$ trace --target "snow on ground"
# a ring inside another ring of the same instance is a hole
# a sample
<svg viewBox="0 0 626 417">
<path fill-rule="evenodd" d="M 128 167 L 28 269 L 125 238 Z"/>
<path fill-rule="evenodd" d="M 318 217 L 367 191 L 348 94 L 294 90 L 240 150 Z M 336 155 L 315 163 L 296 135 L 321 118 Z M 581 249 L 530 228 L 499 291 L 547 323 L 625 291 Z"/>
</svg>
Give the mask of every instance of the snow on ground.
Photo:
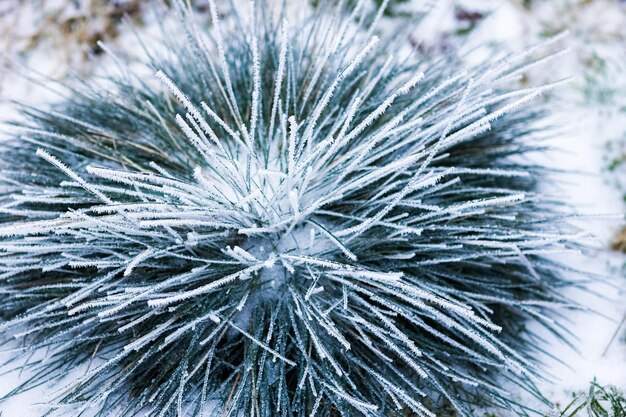
<svg viewBox="0 0 626 417">
<path fill-rule="evenodd" d="M 612 384 L 626 390 L 626 345 L 623 341 L 624 328 L 619 332 L 622 336 L 608 346 L 626 312 L 626 282 L 623 271 L 624 256 L 608 250 L 609 242 L 623 224 L 624 202 L 623 193 L 606 180 L 606 142 L 621 137 L 626 130 L 626 113 L 613 111 L 617 105 L 623 105 L 626 100 L 626 62 L 623 47 L 624 32 L 618 33 L 616 28 L 626 22 L 626 6 L 600 1 L 577 16 L 571 11 L 565 13 L 560 9 L 546 10 L 546 3 L 553 5 L 560 2 L 540 2 L 543 8 L 535 15 L 551 21 L 555 32 L 568 28 L 558 22 L 567 21 L 571 27 L 569 36 L 562 42 L 571 49 L 564 57 L 547 64 L 544 72 L 538 76 L 552 81 L 566 75 L 574 77 L 571 87 L 562 91 L 555 103 L 558 124 L 564 132 L 549 142 L 556 152 L 544 156 L 543 161 L 548 167 L 570 171 L 559 176 L 559 193 L 582 217 L 574 223 L 583 230 L 593 233 L 597 252 L 585 257 L 570 255 L 561 260 L 582 270 L 604 275 L 605 282 L 594 281 L 586 291 L 570 290 L 567 295 L 593 312 L 585 311 L 570 313 L 568 317 L 576 346 L 575 350 L 549 337 L 545 349 L 563 363 L 544 357 L 552 378 L 540 385 L 547 397 L 562 404 L 569 403 L 573 391 L 584 391 L 595 377 L 600 384 Z M 487 34 L 495 34 L 510 42 L 527 42 L 538 29 L 531 18 L 509 3 L 503 3 L 480 30 Z M 602 85 L 591 85 L 589 69 L 583 65 L 588 58 L 602 53 L 611 67 L 608 71 L 609 86 L 617 90 L 615 101 L 623 97 L 622 102 L 603 102 L 588 90 Z"/>
<path fill-rule="evenodd" d="M 614 183 L 626 184 L 624 180 L 607 180 L 606 143 L 626 136 L 626 112 L 615 110 L 626 103 L 626 51 L 623 46 L 626 41 L 626 4 L 601 0 L 584 2 L 562 1 L 533 1 L 533 8 L 529 11 L 514 1 L 450 1 L 437 2 L 434 14 L 424 26 L 429 30 L 451 30 L 455 25 L 449 18 L 460 5 L 468 11 L 490 11 L 471 35 L 473 42 L 494 41 L 502 42 L 515 52 L 539 42 L 544 35 L 551 36 L 565 31 L 569 32 L 559 44 L 570 49 L 555 60 L 545 63 L 531 73 L 531 83 L 551 82 L 568 77 L 574 77 L 568 87 L 562 88 L 552 100 L 555 113 L 554 125 L 559 133 L 547 143 L 554 149 L 550 154 L 537 156 L 537 161 L 553 169 L 567 171 L 555 177 L 558 181 L 556 189 L 548 187 L 547 192 L 554 193 L 574 208 L 580 217 L 573 222 L 580 229 L 593 235 L 594 252 L 587 256 L 570 254 L 558 258 L 570 266 L 602 276 L 583 289 L 569 289 L 567 296 L 588 310 L 567 313 L 575 349 L 534 326 L 530 328 L 546 338 L 544 355 L 538 359 L 545 363 L 549 378 L 538 384 L 546 397 L 562 405 L 570 403 L 573 392 L 586 391 L 594 377 L 601 384 L 612 384 L 626 391 L 626 344 L 624 340 L 625 328 L 617 329 L 626 312 L 626 283 L 623 266 L 626 256 L 608 250 L 615 233 L 624 225 L 624 193 Z M 512 395 L 523 404 L 546 411 L 544 406 L 525 393 L 511 386 Z M 617 330 L 619 335 L 611 343 Z"/>
<path fill-rule="evenodd" d="M 561 175 L 559 194 L 574 207 L 581 216 L 575 223 L 578 227 L 593 234 L 595 238 L 593 244 L 598 250 L 588 256 L 566 255 L 561 260 L 581 270 L 603 275 L 606 282 L 596 281 L 588 285 L 586 291 L 570 289 L 567 294 L 575 301 L 590 310 L 568 313 L 569 327 L 573 334 L 576 350 L 546 335 L 548 342 L 545 347 L 548 353 L 558 358 L 559 362 L 544 355 L 544 360 L 552 377 L 540 385 L 547 397 L 562 404 L 567 403 L 573 391 L 584 391 L 595 377 L 600 384 L 611 384 L 626 390 L 626 345 L 621 338 L 610 343 L 619 323 L 626 312 L 626 281 L 623 275 L 624 256 L 607 249 L 614 234 L 623 224 L 624 201 L 621 193 L 603 179 L 605 146 L 602 139 L 610 136 L 610 132 L 603 132 L 603 116 L 596 110 L 585 109 L 579 106 L 567 106 L 567 115 L 562 116 L 569 132 L 550 143 L 556 148 L 555 154 L 547 163 L 555 167 L 578 172 Z M 626 129 L 626 123 L 622 120 L 621 129 Z"/>
<path fill-rule="evenodd" d="M 602 275 L 605 282 L 596 281 L 588 286 L 589 291 L 569 290 L 567 295 L 594 312 L 586 311 L 568 313 L 569 326 L 576 341 L 576 350 L 546 335 L 544 360 L 550 379 L 539 384 L 549 398 L 562 404 L 570 400 L 572 391 L 584 391 L 594 377 L 602 384 L 612 384 L 626 390 L 626 344 L 623 339 L 624 332 L 608 346 L 626 310 L 626 281 L 622 267 L 626 257 L 608 250 L 610 240 L 623 224 L 624 202 L 621 192 L 606 179 L 605 143 L 623 137 L 626 130 L 626 113 L 614 109 L 626 103 L 626 53 L 618 40 L 626 40 L 626 6 L 616 1 L 601 0 L 581 3 L 579 9 L 562 8 L 572 1 L 533 2 L 533 9 L 527 10 L 514 0 L 459 2 L 469 10 L 491 8 L 494 12 L 487 17 L 472 36 L 480 40 L 499 40 L 516 51 L 537 40 L 542 32 L 556 33 L 570 26 L 571 34 L 562 43 L 573 48 L 567 55 L 542 67 L 543 71 L 533 75 L 540 81 L 554 80 L 567 75 L 576 77 L 571 86 L 563 89 L 555 106 L 557 124 L 563 132 L 550 142 L 556 151 L 540 160 L 551 167 L 570 171 L 562 175 L 555 191 L 566 201 L 573 205 L 581 216 L 576 222 L 579 227 L 594 234 L 597 251 L 590 256 L 568 255 L 563 260 L 581 269 Z M 12 70 L 0 70 L 0 119 L 6 120 L 17 115 L 6 99 L 23 99 L 31 104 L 55 98 L 51 93 L 23 78 L 24 70 L 13 63 Z M 64 78 L 70 66 L 77 65 L 78 60 L 44 44 L 28 55 L 27 63 L 34 69 L 55 78 Z M 38 417 L 44 408 L 36 405 L 44 400 L 48 389 L 44 387 L 15 397 L 0 405 L 1 417 Z M 420 30 L 453 30 L 455 22 L 452 13 L 454 0 L 437 2 L 435 14 Z M 25 380 L 28 374 L 15 373 L 0 376 L 0 396 L 4 394 Z M 589 67 L 599 55 L 602 60 L 610 56 L 608 72 L 596 80 Z M 526 394 L 513 389 L 513 395 L 523 403 L 544 409 Z M 33 10 L 28 10 L 17 25 L 28 30 L 33 23 Z M 128 46 L 132 34 L 123 30 L 115 44 Z M 108 58 L 97 57 L 94 64 L 80 66 L 86 72 L 107 62 Z M 603 89 L 608 85 L 609 90 L 618 90 L 607 102 Z M 5 50 L 15 52 L 5 38 L 0 40 Z M 155 26 L 148 24 L 143 30 L 150 32 Z M 6 360 L 10 354 L 0 354 L 0 360 Z M 423 38 L 436 43 L 436 36 Z M 0 19 L 0 26 L 7 23 Z"/>
</svg>

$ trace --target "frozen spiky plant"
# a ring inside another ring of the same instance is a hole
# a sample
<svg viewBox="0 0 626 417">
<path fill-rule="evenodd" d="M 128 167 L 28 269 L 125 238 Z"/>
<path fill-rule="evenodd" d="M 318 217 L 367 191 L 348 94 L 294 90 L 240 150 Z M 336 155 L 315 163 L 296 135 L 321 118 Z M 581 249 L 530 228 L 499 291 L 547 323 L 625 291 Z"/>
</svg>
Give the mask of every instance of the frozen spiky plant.
<svg viewBox="0 0 626 417">
<path fill-rule="evenodd" d="M 186 8 L 179 6 L 181 42 L 163 40 L 165 46 L 147 54 L 157 79 L 135 75 L 122 58 L 116 58 L 124 74 L 72 86 L 62 101 L 49 109 L 22 106 L 25 117 L 2 144 L 0 293 L 1 331 L 21 341 L 17 349 L 29 358 L 30 377 L 15 392 L 57 380 L 50 410 L 78 415 L 89 408 L 104 416 L 193 416 L 218 415 L 273 416 L 434 416 L 438 406 L 450 406 L 463 415 L 471 415 L 471 403 L 482 397 L 495 406 L 517 409 L 515 402 L 501 389 L 497 378 L 507 378 L 530 389 L 540 372 L 534 364 L 532 343 L 519 333 L 529 318 L 559 331 L 551 317 L 555 308 L 569 304 L 558 293 L 568 282 L 547 253 L 569 247 L 555 205 L 535 194 L 541 170 L 522 158 L 539 147 L 533 142 L 544 110 L 530 101 L 554 85 L 519 90 L 510 87 L 532 62 L 541 61 L 535 48 L 518 56 L 484 62 L 465 71 L 454 53 L 434 58 L 422 57 L 398 36 L 378 39 L 372 29 L 382 11 L 364 15 L 365 0 L 349 11 L 327 4 L 288 23 L 286 11 L 262 2 L 251 6 L 248 19 L 235 14 L 223 20 L 211 0 L 212 29 L 199 30 Z"/>
</svg>

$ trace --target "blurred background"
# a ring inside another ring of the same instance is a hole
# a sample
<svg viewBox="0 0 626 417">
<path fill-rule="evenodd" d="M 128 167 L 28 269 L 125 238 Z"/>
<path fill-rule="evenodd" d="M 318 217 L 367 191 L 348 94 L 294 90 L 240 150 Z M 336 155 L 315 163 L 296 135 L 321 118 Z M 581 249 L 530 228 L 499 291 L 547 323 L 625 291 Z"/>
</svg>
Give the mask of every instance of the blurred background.
<svg viewBox="0 0 626 417">
<path fill-rule="evenodd" d="M 589 310 L 569 314 L 568 318 L 575 346 L 568 346 L 546 334 L 543 342 L 548 379 L 539 383 L 545 394 L 559 405 L 558 409 L 545 411 L 545 415 L 560 416 L 588 415 L 572 413 L 581 402 L 599 401 L 605 403 L 626 390 L 626 182 L 626 0 L 390 0 L 385 12 L 383 31 L 430 7 L 433 11 L 411 31 L 410 46 L 428 55 L 478 44 L 493 44 L 495 48 L 519 52 L 534 44 L 561 36 L 557 46 L 563 50 L 559 56 L 519 80 L 521 84 L 536 84 L 573 76 L 572 81 L 557 93 L 544 98 L 553 110 L 552 124 L 555 134 L 548 144 L 554 150 L 548 155 L 537 156 L 537 161 L 555 170 L 555 179 L 547 190 L 571 204 L 578 216 L 577 225 L 594 236 L 592 256 L 568 259 L 570 264 L 597 275 L 583 291 L 572 289 L 569 295 Z M 133 0 L 0 0 L 0 120 L 18 117 L 10 101 L 15 100 L 36 104 L 53 100 L 54 82 L 67 80 L 75 76 L 88 77 L 112 65 L 112 57 L 104 52 L 101 41 L 125 59 L 132 59 L 138 48 L 134 31 L 146 39 L 158 36 L 161 23 L 155 10 L 162 10 L 167 1 Z M 0 416 L 40 416 L 36 403 L 42 399 L 35 393 L 27 393 L 0 405 Z M 199 19 L 209 25 L 209 9 L 207 0 L 192 0 L 191 4 Z M 0 397 L 20 382 L 20 374 L 0 375 Z M 218 7 L 225 18 L 240 3 L 247 4 L 246 0 L 217 0 Z M 534 407 L 534 400 L 519 392 L 519 401 Z M 476 415 L 494 417 L 488 410 L 479 410 Z M 309 0 L 309 7 L 316 7 L 318 0 Z M 365 0 L 381 5 L 383 0 Z M 297 8 L 304 2 L 293 1 Z"/>
</svg>

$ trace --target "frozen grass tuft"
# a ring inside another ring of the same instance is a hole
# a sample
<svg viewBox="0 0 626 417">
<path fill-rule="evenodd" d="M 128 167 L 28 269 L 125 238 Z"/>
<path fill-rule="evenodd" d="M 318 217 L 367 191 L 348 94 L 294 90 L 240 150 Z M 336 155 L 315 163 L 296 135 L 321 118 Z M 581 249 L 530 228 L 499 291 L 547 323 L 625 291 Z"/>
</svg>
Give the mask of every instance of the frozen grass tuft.
<svg viewBox="0 0 626 417">
<path fill-rule="evenodd" d="M 564 406 L 562 410 L 558 409 L 549 415 L 549 417 L 615 417 L 626 416 L 626 397 L 622 391 L 616 387 L 612 386 L 603 386 L 594 380 L 589 386 L 588 391 L 574 394 L 574 397 L 570 403 Z"/>
<path fill-rule="evenodd" d="M 352 12 L 328 5 L 293 23 L 263 1 L 251 6 L 250 17 L 224 20 L 211 0 L 212 31 L 203 34 L 184 7 L 178 7 L 185 42 L 164 41 L 166 53 L 149 53 L 157 83 L 126 70 L 101 84 L 91 81 L 71 88 L 65 100 L 50 110 L 22 106 L 27 119 L 2 146 L 0 260 L 1 331 L 22 341 L 22 353 L 45 352 L 28 363 L 34 375 L 18 391 L 61 378 L 79 366 L 89 364 L 87 372 L 55 391 L 53 402 L 76 413 L 95 408 L 102 415 L 131 416 L 142 410 L 151 416 L 248 415 L 252 416 L 401 415 L 433 416 L 442 404 L 470 416 L 477 397 L 501 409 L 525 412 L 500 386 L 500 376 L 534 392 L 534 381 L 542 375 L 533 358 L 537 339 L 521 330 L 530 319 L 559 334 L 563 330 L 554 311 L 572 305 L 559 294 L 569 283 L 550 254 L 569 249 L 576 237 L 566 231 L 558 205 L 535 192 L 545 172 L 523 161 L 526 154 L 542 149 L 533 139 L 542 134 L 543 107 L 532 101 L 554 85 L 518 90 L 510 87 L 512 79 L 539 51 L 488 61 L 465 71 L 454 53 L 433 59 L 420 56 L 399 38 L 372 37 L 371 19 L 357 19 L 363 12 L 363 1 Z"/>
</svg>

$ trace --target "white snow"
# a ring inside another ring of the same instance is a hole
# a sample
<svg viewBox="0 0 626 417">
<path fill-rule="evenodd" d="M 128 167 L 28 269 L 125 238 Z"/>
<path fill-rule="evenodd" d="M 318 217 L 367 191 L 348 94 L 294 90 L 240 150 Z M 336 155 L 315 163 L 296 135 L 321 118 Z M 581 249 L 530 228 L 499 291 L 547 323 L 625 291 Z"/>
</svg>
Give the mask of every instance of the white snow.
<svg viewBox="0 0 626 417">
<path fill-rule="evenodd" d="M 548 144 L 555 149 L 549 155 L 537 155 L 537 160 L 551 168 L 566 171 L 557 176 L 557 187 L 547 187 L 546 192 L 554 192 L 564 201 L 572 205 L 580 216 L 574 223 L 583 230 L 595 235 L 593 243 L 597 251 L 587 256 L 567 255 L 558 259 L 573 267 L 601 275 L 604 282 L 597 278 L 583 290 L 571 289 L 566 292 L 573 300 L 591 311 L 567 312 L 568 328 L 573 334 L 574 349 L 539 330 L 547 342 L 541 346 L 548 353 L 538 358 L 547 365 L 548 380 L 540 382 L 539 386 L 548 398 L 563 405 L 571 402 L 572 392 L 586 391 L 594 377 L 601 384 L 611 384 L 626 390 L 626 344 L 623 339 L 626 329 L 622 328 L 617 338 L 609 345 L 626 311 L 626 280 L 622 266 L 626 260 L 625 256 L 608 250 L 610 241 L 624 223 L 624 204 L 623 193 L 606 180 L 606 142 L 623 137 L 626 130 L 626 112 L 616 112 L 617 107 L 626 103 L 625 53 L 622 42 L 626 37 L 626 5 L 616 2 L 598 1 L 575 12 L 565 7 L 566 1 L 537 2 L 532 16 L 510 2 L 503 1 L 478 30 L 481 38 L 500 40 L 516 48 L 527 46 L 537 41 L 541 22 L 549 22 L 561 31 L 566 25 L 572 29 L 560 44 L 571 49 L 557 60 L 538 67 L 532 74 L 535 82 L 553 81 L 565 76 L 574 76 L 574 81 L 570 87 L 561 88 L 553 105 L 556 114 L 553 123 L 559 132 Z M 621 102 L 605 103 L 589 102 L 583 94 L 588 70 L 585 66 L 585 59 L 595 53 L 601 53 L 613 66 L 608 87 L 617 90 L 618 100 L 621 91 Z M 523 403 L 547 411 L 527 394 L 511 388 L 513 395 Z"/>
</svg>

